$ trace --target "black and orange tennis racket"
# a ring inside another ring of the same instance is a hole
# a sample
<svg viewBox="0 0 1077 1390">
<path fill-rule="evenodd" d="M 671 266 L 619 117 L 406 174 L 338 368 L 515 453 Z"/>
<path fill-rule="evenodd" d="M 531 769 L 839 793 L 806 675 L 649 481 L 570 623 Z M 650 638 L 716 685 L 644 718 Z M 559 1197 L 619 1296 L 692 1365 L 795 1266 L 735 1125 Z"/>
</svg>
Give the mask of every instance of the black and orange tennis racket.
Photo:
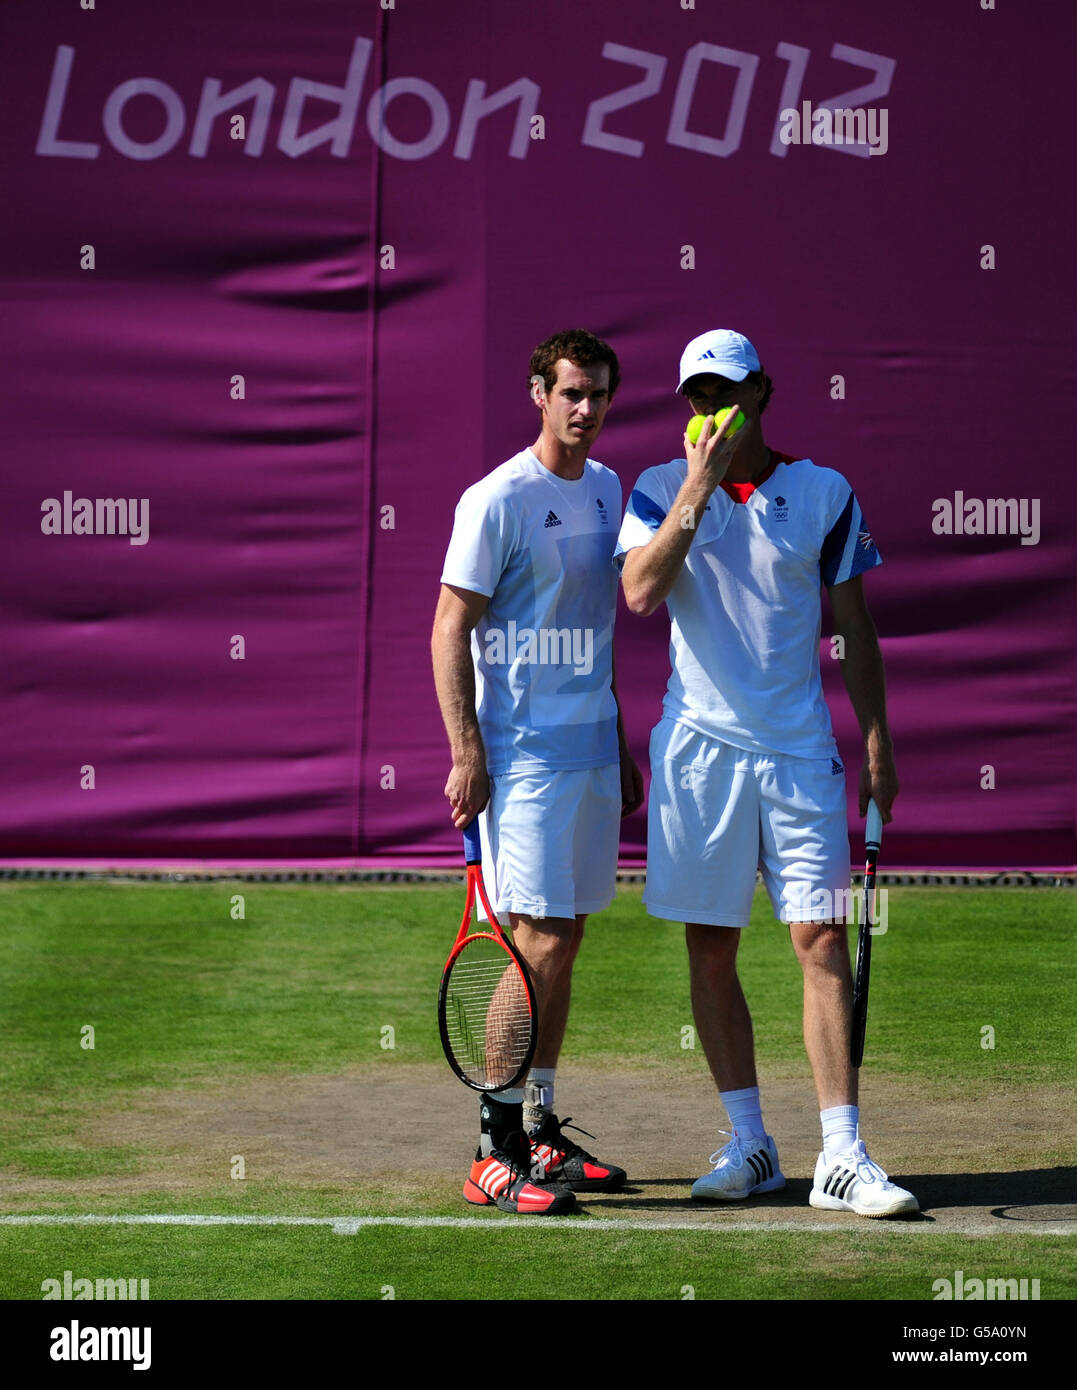
<svg viewBox="0 0 1077 1390">
<path fill-rule="evenodd" d="M 479 1091 L 496 1091 L 515 1086 L 526 1075 L 537 1043 L 538 1021 L 534 993 L 525 962 L 505 934 L 487 897 L 482 874 L 479 823 L 477 818 L 463 831 L 467 872 L 467 894 L 460 930 L 443 971 L 438 1000 L 438 1021 L 444 1051 L 451 1068 L 465 1084 Z M 489 917 L 489 929 L 472 931 L 472 913 L 477 896 Z"/>
<path fill-rule="evenodd" d="M 859 1067 L 863 1059 L 866 1025 L 870 968 L 872 926 L 876 918 L 876 875 L 878 858 L 882 837 L 882 819 L 874 799 L 870 799 L 865 828 L 865 860 L 862 915 L 859 928 L 857 954 L 854 979 L 850 1059 L 853 1067 Z"/>
</svg>

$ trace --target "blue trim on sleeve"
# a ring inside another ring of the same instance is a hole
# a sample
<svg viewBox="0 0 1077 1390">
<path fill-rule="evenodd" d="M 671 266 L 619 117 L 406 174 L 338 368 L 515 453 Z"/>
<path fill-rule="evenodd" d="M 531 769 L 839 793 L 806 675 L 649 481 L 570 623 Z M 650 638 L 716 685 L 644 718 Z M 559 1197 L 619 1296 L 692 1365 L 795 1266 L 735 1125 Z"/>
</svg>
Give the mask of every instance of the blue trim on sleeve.
<svg viewBox="0 0 1077 1390">
<path fill-rule="evenodd" d="M 824 540 L 820 555 L 820 569 L 822 582 L 829 587 L 834 583 L 846 548 L 855 505 L 855 496 L 851 491 L 848 500 L 840 516 Z"/>
<path fill-rule="evenodd" d="M 861 522 L 860 528 L 848 578 L 852 578 L 882 563 L 882 559 L 866 527 L 865 523 Z"/>
<path fill-rule="evenodd" d="M 647 495 L 636 488 L 631 493 L 627 510 L 653 530 L 657 530 L 665 519 L 668 512 L 663 510 Z"/>
</svg>

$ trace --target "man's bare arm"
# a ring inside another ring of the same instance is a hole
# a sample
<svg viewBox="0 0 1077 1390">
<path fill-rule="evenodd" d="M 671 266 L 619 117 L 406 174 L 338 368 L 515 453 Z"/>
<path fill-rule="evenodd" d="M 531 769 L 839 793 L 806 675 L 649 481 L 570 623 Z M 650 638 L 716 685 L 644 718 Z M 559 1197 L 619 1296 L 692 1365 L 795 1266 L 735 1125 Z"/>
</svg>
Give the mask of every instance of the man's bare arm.
<svg viewBox="0 0 1077 1390">
<path fill-rule="evenodd" d="M 474 673 L 471 649 L 471 633 L 488 606 L 488 596 L 443 584 L 434 620 L 431 646 L 435 684 L 443 720 L 449 740 L 453 764 L 445 788 L 455 826 L 462 829 L 485 807 L 489 799 L 489 782 L 485 751 L 477 718 Z"/>
<path fill-rule="evenodd" d="M 892 804 L 899 790 L 886 711 L 885 673 L 876 629 L 865 600 L 861 576 L 832 587 L 829 591 L 835 634 L 843 638 L 842 675 L 864 739 L 865 755 L 859 783 L 859 811 L 865 816 L 869 797 L 874 797 L 885 824 L 892 820 Z"/>
</svg>

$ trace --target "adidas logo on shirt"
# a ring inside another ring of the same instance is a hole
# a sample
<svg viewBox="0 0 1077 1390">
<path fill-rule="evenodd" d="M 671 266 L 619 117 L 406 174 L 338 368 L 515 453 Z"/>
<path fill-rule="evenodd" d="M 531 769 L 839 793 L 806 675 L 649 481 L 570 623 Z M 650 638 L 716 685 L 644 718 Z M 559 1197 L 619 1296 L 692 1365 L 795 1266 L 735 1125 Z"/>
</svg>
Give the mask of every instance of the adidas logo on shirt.
<svg viewBox="0 0 1077 1390">
<path fill-rule="evenodd" d="M 554 526 L 562 525 L 561 521 L 552 510 L 549 511 L 543 526 L 548 529 Z"/>
<path fill-rule="evenodd" d="M 604 525 L 608 525 L 608 515 L 606 507 L 600 498 L 596 498 L 597 507 L 599 512 L 601 523 Z"/>
</svg>

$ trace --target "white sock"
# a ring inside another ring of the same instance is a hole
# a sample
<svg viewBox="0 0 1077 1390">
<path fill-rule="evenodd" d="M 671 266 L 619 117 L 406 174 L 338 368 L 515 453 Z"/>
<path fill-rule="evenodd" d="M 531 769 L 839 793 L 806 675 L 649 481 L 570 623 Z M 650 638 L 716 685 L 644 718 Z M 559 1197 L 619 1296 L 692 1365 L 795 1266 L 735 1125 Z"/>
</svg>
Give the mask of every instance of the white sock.
<svg viewBox="0 0 1077 1390">
<path fill-rule="evenodd" d="M 741 1137 L 747 1139 L 764 1138 L 766 1133 L 761 1114 L 760 1096 L 758 1086 L 739 1090 L 720 1092 L 720 1098 L 727 1111 L 731 1129 Z"/>
<path fill-rule="evenodd" d="M 820 1112 L 825 1160 L 829 1163 L 855 1143 L 857 1138 L 859 1106 L 847 1105 L 829 1108 Z"/>
</svg>

